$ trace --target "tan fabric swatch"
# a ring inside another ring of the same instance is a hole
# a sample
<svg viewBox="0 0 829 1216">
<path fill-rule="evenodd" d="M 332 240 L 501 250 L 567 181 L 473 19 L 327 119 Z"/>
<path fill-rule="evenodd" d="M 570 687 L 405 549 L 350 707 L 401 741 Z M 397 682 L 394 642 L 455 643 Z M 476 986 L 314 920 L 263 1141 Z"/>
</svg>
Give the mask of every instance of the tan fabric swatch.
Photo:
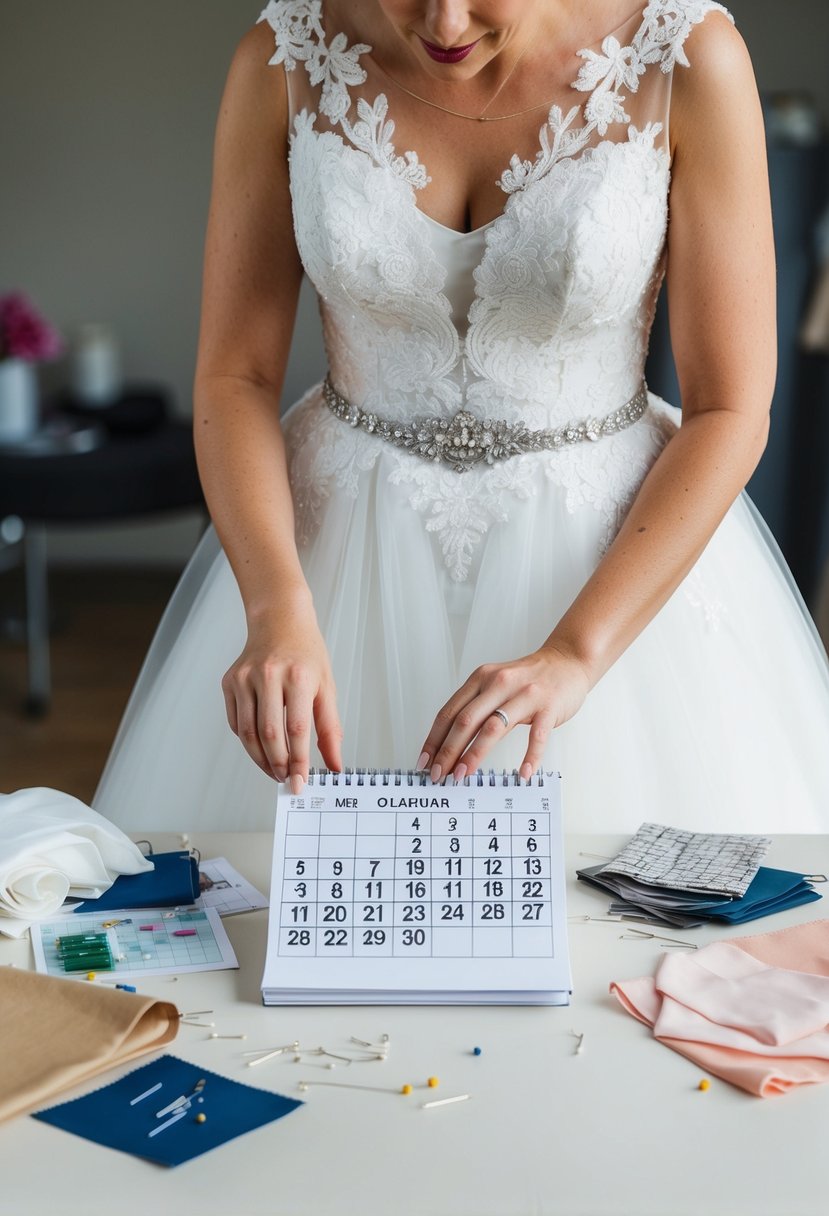
<svg viewBox="0 0 829 1216">
<path fill-rule="evenodd" d="M 104 1071 L 159 1048 L 173 1040 L 178 1032 L 179 1014 L 174 1005 L 149 996 L 135 995 L 108 987 L 3 967 L 0 979 L 0 1121 L 36 1109 L 61 1092 Z"/>
</svg>

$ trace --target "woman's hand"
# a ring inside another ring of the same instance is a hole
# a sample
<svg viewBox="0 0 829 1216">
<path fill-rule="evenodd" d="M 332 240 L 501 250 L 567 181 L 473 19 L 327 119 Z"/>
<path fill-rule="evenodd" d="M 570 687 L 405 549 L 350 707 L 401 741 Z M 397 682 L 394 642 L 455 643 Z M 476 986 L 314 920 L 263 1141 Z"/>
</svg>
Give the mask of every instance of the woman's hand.
<svg viewBox="0 0 829 1216">
<path fill-rule="evenodd" d="M 572 717 L 583 702 L 592 684 L 584 662 L 549 642 L 527 657 L 506 663 L 488 664 L 479 667 L 440 710 L 430 731 L 416 766 L 420 769 L 431 767 L 431 780 L 436 781 L 451 771 L 456 781 L 479 768 L 490 749 L 515 725 L 530 725 L 529 743 L 518 774 L 527 779 L 539 768 L 550 731 Z M 497 709 L 507 716 L 509 727 L 494 713 Z"/>
<path fill-rule="evenodd" d="M 315 723 L 318 747 L 328 768 L 341 771 L 341 741 L 343 735 L 336 706 L 336 693 L 327 651 L 308 595 L 298 595 L 280 603 L 280 611 L 249 622 L 247 646 L 221 680 L 229 725 L 257 765 L 268 775 L 284 782 L 290 776 L 292 793 L 299 793 L 308 779 L 311 727 Z"/>
</svg>

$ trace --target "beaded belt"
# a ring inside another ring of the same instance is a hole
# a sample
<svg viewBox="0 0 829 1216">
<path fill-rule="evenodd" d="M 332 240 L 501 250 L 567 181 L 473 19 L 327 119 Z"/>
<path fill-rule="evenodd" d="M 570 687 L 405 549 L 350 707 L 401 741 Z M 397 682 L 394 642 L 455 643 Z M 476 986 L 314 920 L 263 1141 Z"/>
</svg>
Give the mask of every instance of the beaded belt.
<svg viewBox="0 0 829 1216">
<path fill-rule="evenodd" d="M 523 453 L 559 450 L 568 445 L 584 441 L 595 441 L 626 428 L 642 417 L 648 405 L 648 390 L 644 379 L 636 394 L 624 405 L 602 418 L 589 418 L 553 429 L 530 430 L 522 424 L 500 419 L 479 419 L 466 410 L 460 410 L 449 420 L 421 416 L 405 421 L 392 421 L 353 405 L 337 392 L 327 375 L 323 384 L 324 401 L 336 417 L 377 436 L 424 459 L 443 463 L 460 473 L 482 463 L 490 464 Z"/>
</svg>

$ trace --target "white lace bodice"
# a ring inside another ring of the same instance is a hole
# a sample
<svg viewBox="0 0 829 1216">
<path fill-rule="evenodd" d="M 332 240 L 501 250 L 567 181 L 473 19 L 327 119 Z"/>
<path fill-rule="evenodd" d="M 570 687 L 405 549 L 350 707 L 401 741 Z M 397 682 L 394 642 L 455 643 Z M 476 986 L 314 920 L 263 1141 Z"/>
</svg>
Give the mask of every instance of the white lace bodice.
<svg viewBox="0 0 829 1216">
<path fill-rule="evenodd" d="M 670 169 L 667 128 L 671 76 L 676 64 L 688 64 L 682 46 L 691 28 L 713 9 L 731 16 L 715 0 L 653 0 L 595 48 L 577 51 L 580 66 L 569 86 L 575 105 L 554 104 L 540 130 L 535 158 L 514 157 L 497 182 L 506 197 L 502 214 L 470 234 L 452 233 L 419 209 L 416 196 L 431 180 L 416 152 L 396 150 L 388 99 L 364 65 L 371 48 L 325 27 L 322 0 L 271 0 L 260 16 L 275 32 L 273 63 L 285 65 L 291 104 L 290 175 L 296 241 L 303 264 L 319 295 L 324 337 L 333 384 L 363 410 L 403 419 L 425 414 L 449 417 L 460 408 L 541 428 L 615 410 L 633 396 L 642 378 L 655 304 L 664 271 Z M 465 579 L 477 536 L 509 511 L 509 500 L 534 493 L 541 471 L 605 512 L 610 528 L 628 505 L 634 479 L 644 473 L 625 435 L 563 453 L 517 457 L 497 467 L 459 475 L 399 453 L 393 476 L 412 487 L 411 504 L 428 515 L 454 579 Z M 311 433 L 290 436 L 301 492 L 297 507 L 299 533 L 314 527 L 314 503 L 326 496 L 330 480 L 356 487 L 360 471 L 374 466 L 382 441 L 315 413 Z M 664 431 L 663 420 L 637 423 Z"/>
</svg>

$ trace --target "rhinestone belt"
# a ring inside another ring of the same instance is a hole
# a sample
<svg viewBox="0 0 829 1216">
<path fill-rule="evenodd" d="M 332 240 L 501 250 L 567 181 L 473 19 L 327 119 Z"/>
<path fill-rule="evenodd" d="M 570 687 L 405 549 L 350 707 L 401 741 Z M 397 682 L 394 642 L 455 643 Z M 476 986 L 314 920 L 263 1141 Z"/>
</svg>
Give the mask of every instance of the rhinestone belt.
<svg viewBox="0 0 829 1216">
<path fill-rule="evenodd" d="M 354 427 L 358 427 L 422 458 L 443 463 L 460 473 L 482 463 L 490 464 L 523 453 L 558 450 L 578 442 L 598 440 L 628 427 L 642 417 L 648 405 L 648 390 L 644 379 L 636 394 L 624 405 L 602 418 L 589 418 L 553 429 L 530 430 L 522 424 L 500 419 L 479 419 L 466 410 L 460 410 L 449 420 L 421 416 L 405 421 L 392 421 L 353 405 L 337 392 L 327 375 L 322 386 L 325 402 L 335 416 Z"/>
</svg>

